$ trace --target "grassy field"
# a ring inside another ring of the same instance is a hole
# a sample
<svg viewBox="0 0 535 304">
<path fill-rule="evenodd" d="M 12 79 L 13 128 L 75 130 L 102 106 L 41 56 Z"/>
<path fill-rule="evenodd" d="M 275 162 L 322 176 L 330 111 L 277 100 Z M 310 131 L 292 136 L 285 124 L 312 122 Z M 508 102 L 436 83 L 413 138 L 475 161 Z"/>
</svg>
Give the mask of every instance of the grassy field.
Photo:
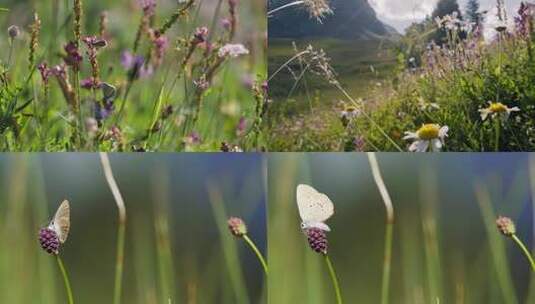
<svg viewBox="0 0 535 304">
<path fill-rule="evenodd" d="M 274 101 L 269 117 L 270 131 L 270 149 L 277 151 L 326 151 L 339 150 L 341 143 L 340 139 L 345 129 L 340 122 L 340 113 L 344 107 L 339 103 L 346 98 L 340 91 L 325 81 L 324 77 L 307 72 L 299 80 L 299 76 L 303 68 L 300 62 L 294 61 L 288 66 L 293 72 L 288 69 L 284 69 L 270 80 L 270 96 Z M 302 51 L 310 44 L 316 49 L 323 49 L 327 55 L 340 83 L 346 88 L 349 93 L 356 98 L 366 99 L 370 106 L 381 102 L 375 94 L 379 90 L 388 89 L 390 85 L 388 80 L 392 77 L 396 64 L 395 53 L 391 50 L 392 42 L 379 40 L 347 41 L 332 39 L 309 39 L 294 41 L 297 48 Z M 280 39 L 269 39 L 268 70 L 270 76 L 289 59 L 296 53 L 292 40 Z"/>
<path fill-rule="evenodd" d="M 274 132 L 270 136 L 270 149 L 288 151 L 406 151 L 417 152 L 458 151 L 470 152 L 531 151 L 535 150 L 534 91 L 534 54 L 535 33 L 532 25 L 534 16 L 528 6 L 523 4 L 514 8 L 514 15 L 497 17 L 512 21 L 502 27 L 472 23 L 453 14 L 440 17 L 438 22 L 429 18 L 411 26 L 395 45 L 369 45 L 362 41 L 346 42 L 335 42 L 331 40 L 314 40 L 299 43 L 303 51 L 303 44 L 311 43 L 314 48 L 297 53 L 292 50 L 288 41 L 270 41 L 269 52 L 270 87 L 275 104 L 269 123 Z M 294 55 L 299 54 L 288 65 L 294 72 L 294 76 L 284 68 L 279 74 L 277 68 Z M 347 106 L 352 106 L 350 116 L 339 104 L 340 99 Z M 335 74 L 329 73 L 329 60 Z M 379 74 L 372 73 L 371 65 Z M 318 53 L 323 48 L 326 54 Z"/>
<path fill-rule="evenodd" d="M 260 149 L 259 135 L 255 128 L 261 118 L 257 110 L 264 93 L 260 87 L 266 76 L 265 36 L 266 26 L 264 0 L 242 1 L 236 6 L 233 1 L 224 0 L 216 1 L 193 0 L 179 4 L 175 1 L 151 1 L 118 0 L 106 1 L 6 1 L 0 4 L 6 11 L 0 11 L 0 41 L 3 46 L 0 52 L 0 136 L 0 151 L 219 151 L 222 142 L 248 150 Z M 53 68 L 67 62 L 65 47 L 70 41 L 79 47 L 72 53 L 83 57 L 79 67 L 75 64 L 65 66 L 68 86 L 61 87 L 61 77 L 55 74 Z M 234 58 L 219 51 L 229 44 L 242 44 L 249 52 Z M 92 36 L 105 41 L 106 47 L 96 46 L 96 62 L 90 54 L 91 50 L 82 40 Z M 13 37 L 8 36 L 8 26 L 18 26 L 18 34 Z M 47 63 L 46 77 L 42 77 L 38 66 Z M 115 87 L 115 92 L 103 91 L 102 83 Z M 82 14 L 78 23 L 78 9 L 72 4 L 79 2 Z M 195 36 L 196 30 L 204 27 L 208 30 Z M 86 83 L 90 89 L 79 88 Z M 91 84 L 91 77 L 99 79 Z"/>
<path fill-rule="evenodd" d="M 535 175 L 535 160 L 527 154 L 476 155 L 472 154 L 424 155 L 414 157 L 410 155 L 381 153 L 377 155 L 379 167 L 393 204 L 394 216 L 389 284 L 383 284 L 387 227 L 385 205 L 374 181 L 366 155 L 362 153 L 341 154 L 331 153 L 282 153 L 269 157 L 268 200 L 268 257 L 271 271 L 268 282 L 270 304 L 310 303 L 315 304 L 336 303 L 334 289 L 323 256 L 312 251 L 300 227 L 300 220 L 295 199 L 296 186 L 301 183 L 309 184 L 330 197 L 334 204 L 334 215 L 326 222 L 332 230 L 327 233 L 328 251 L 339 282 L 343 303 L 391 303 L 396 304 L 475 303 L 504 304 L 533 303 L 535 295 L 535 277 L 526 258 L 512 240 L 500 234 L 495 223 L 496 215 L 510 216 L 516 223 L 518 237 L 524 240 L 533 253 L 533 199 Z"/>
<path fill-rule="evenodd" d="M 248 235 L 257 245 L 262 253 L 266 253 L 266 195 L 262 157 L 258 155 L 244 155 L 239 158 L 223 153 L 216 155 L 182 154 L 166 155 L 148 154 L 112 155 L 109 160 L 126 208 L 126 229 L 122 279 L 119 285 L 114 284 L 117 263 L 116 254 L 118 243 L 118 211 L 115 200 L 105 179 L 99 156 L 94 154 L 0 154 L 0 236 L 2 240 L 0 247 L 0 302 L 16 304 L 49 304 L 68 303 L 66 289 L 54 255 L 48 254 L 40 248 L 38 238 L 40 228 L 47 226 L 62 200 L 69 199 L 71 208 L 71 227 L 69 236 L 59 253 L 68 274 L 75 304 L 114 303 L 166 304 L 197 303 L 267 303 L 264 273 L 258 259 L 243 239 L 232 237 L 226 223 L 228 216 L 240 216 L 248 227 Z M 122 300 L 116 301 L 114 297 L 117 286 L 122 286 Z"/>
</svg>

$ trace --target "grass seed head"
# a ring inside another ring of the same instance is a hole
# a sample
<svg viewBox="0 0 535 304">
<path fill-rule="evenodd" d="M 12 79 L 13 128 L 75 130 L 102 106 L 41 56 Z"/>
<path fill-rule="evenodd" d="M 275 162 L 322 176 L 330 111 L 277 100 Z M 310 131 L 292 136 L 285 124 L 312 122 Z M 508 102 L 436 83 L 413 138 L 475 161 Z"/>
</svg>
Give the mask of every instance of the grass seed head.
<svg viewBox="0 0 535 304">
<path fill-rule="evenodd" d="M 241 237 L 246 234 L 247 234 L 247 227 L 241 218 L 234 217 L 230 217 L 227 222 L 230 231 L 233 236 L 237 237 Z"/>
<path fill-rule="evenodd" d="M 499 216 L 496 221 L 496 223 L 497 227 L 502 234 L 506 236 L 511 236 L 515 234 L 516 232 L 516 228 L 514 223 L 509 217 Z"/>
<path fill-rule="evenodd" d="M 12 25 L 8 27 L 8 34 L 10 38 L 10 39 L 14 39 L 18 37 L 20 35 L 20 31 L 19 27 L 15 25 Z"/>
</svg>

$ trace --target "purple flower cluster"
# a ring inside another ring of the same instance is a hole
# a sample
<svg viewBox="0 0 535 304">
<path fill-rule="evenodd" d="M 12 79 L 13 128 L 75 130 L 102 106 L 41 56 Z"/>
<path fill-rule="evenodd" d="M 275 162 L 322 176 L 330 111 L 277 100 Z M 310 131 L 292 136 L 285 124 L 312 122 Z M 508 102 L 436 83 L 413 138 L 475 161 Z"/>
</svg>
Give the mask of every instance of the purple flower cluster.
<svg viewBox="0 0 535 304">
<path fill-rule="evenodd" d="M 54 230 L 47 227 L 48 228 L 41 228 L 39 232 L 39 240 L 41 248 L 47 252 L 47 253 L 55 255 L 59 254 L 59 249 L 60 243 L 59 238 L 57 234 Z"/>
<path fill-rule="evenodd" d="M 141 56 L 134 56 L 131 52 L 126 51 L 121 54 L 121 65 L 129 72 L 129 76 L 130 80 L 134 80 L 140 78 L 145 78 L 150 76 L 153 74 L 153 70 L 152 66 L 145 64 L 145 59 Z"/>
<path fill-rule="evenodd" d="M 154 15 L 155 14 L 156 2 L 155 0 L 138 0 L 138 2 L 142 9 L 144 13 L 144 15 L 149 17 Z"/>
<path fill-rule="evenodd" d="M 532 26 L 533 16 L 535 9 L 535 5 L 523 2 L 522 2 L 518 11 L 518 16 L 514 17 L 516 31 L 517 35 L 523 37 L 527 37 L 530 33 L 530 27 Z"/>
<path fill-rule="evenodd" d="M 65 63 L 69 66 L 73 67 L 75 70 L 79 70 L 83 58 L 79 51 L 78 47 L 75 43 L 71 41 L 64 46 L 64 49 L 67 54 L 64 58 Z"/>
<path fill-rule="evenodd" d="M 321 253 L 325 255 L 327 254 L 328 244 L 326 233 L 325 231 L 318 228 L 308 228 L 304 231 L 307 237 L 308 242 L 311 249 L 318 253 Z"/>
</svg>

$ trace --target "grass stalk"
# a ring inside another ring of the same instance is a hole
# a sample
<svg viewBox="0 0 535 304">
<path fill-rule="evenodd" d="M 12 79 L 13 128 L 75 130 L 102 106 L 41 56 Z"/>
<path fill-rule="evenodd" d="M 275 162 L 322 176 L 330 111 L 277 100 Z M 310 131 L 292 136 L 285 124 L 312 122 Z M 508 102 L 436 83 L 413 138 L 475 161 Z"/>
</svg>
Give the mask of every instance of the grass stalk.
<svg viewBox="0 0 535 304">
<path fill-rule="evenodd" d="M 118 210 L 118 237 L 116 251 L 116 267 L 114 285 L 114 291 L 113 304 L 119 304 L 121 301 L 121 296 L 124 261 L 125 234 L 126 228 L 126 208 L 123 199 L 113 175 L 109 159 L 106 153 L 100 153 L 100 157 L 106 180 L 114 197 Z"/>
<path fill-rule="evenodd" d="M 500 120 L 497 116 L 495 119 L 495 145 L 494 150 L 495 152 L 499 152 L 499 144 L 500 140 L 501 124 Z"/>
<path fill-rule="evenodd" d="M 384 304 L 388 303 L 391 267 L 391 257 L 393 237 L 394 211 L 393 205 L 389 194 L 381 174 L 375 153 L 367 153 L 368 157 L 374 179 L 377 185 L 386 208 L 386 220 L 385 241 L 382 279 L 381 298 L 381 303 Z"/>
<path fill-rule="evenodd" d="M 341 304 L 343 303 L 340 289 L 338 279 L 336 273 L 329 256 L 328 255 L 324 255 L 325 259 L 329 272 L 332 283 L 335 290 L 336 298 L 336 302 L 337 304 Z"/>
<path fill-rule="evenodd" d="M 487 188 L 479 182 L 476 182 L 474 188 L 477 202 L 480 207 L 481 213 L 487 233 L 488 244 L 492 257 L 492 266 L 494 267 L 496 275 L 496 280 L 499 287 L 503 302 L 508 304 L 519 303 L 513 286 L 510 268 L 507 262 L 507 256 L 504 243 L 501 236 L 495 227 L 495 222 L 496 216 L 493 208 L 490 194 Z"/>
<path fill-rule="evenodd" d="M 305 2 L 303 1 L 296 1 L 289 3 L 276 8 L 267 12 L 268 19 L 270 17 L 276 12 L 284 9 L 290 7 L 302 4 Z"/>
<path fill-rule="evenodd" d="M 247 234 L 243 235 L 243 238 L 250 247 L 253 250 L 261 264 L 262 264 L 263 269 L 266 276 L 268 275 L 268 267 L 266 262 L 264 258 L 253 241 L 249 238 Z"/>
<path fill-rule="evenodd" d="M 512 238 L 521 250 L 522 252 L 528 260 L 530 264 L 532 271 L 535 272 L 535 262 L 529 251 L 522 241 L 518 238 L 516 234 L 514 234 L 511 236 Z"/>
<path fill-rule="evenodd" d="M 57 259 L 58 265 L 62 274 L 64 283 L 66 290 L 68 298 L 68 303 L 70 304 L 74 304 L 73 296 L 71 287 L 69 279 L 65 268 L 61 258 L 58 254 L 56 257 Z"/>
</svg>

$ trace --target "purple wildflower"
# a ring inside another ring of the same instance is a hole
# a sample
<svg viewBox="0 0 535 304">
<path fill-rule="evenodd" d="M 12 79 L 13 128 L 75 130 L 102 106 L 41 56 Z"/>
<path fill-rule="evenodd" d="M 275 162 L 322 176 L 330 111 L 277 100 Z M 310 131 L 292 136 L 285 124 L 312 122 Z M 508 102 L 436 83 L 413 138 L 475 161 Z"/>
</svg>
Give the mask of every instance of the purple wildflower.
<svg viewBox="0 0 535 304">
<path fill-rule="evenodd" d="M 60 241 L 59 238 L 57 234 L 53 229 L 47 227 L 45 228 L 41 228 L 39 232 L 39 240 L 41 248 L 50 254 L 57 255 L 59 254 Z"/>
<path fill-rule="evenodd" d="M 40 64 L 37 67 L 41 75 L 42 80 L 44 84 L 48 84 L 50 76 L 54 75 L 52 70 L 48 68 L 48 66 L 46 62 L 44 62 Z"/>
<path fill-rule="evenodd" d="M 64 59 L 65 63 L 69 66 L 73 67 L 75 70 L 79 70 L 83 58 L 81 54 L 79 52 L 78 48 L 75 43 L 71 41 L 64 46 L 64 49 L 67 54 L 67 55 Z"/>
<path fill-rule="evenodd" d="M 366 146 L 366 143 L 363 136 L 357 136 L 353 139 L 353 143 L 354 151 L 359 152 L 363 152 Z"/>
<path fill-rule="evenodd" d="M 154 15 L 155 14 L 156 2 L 155 0 L 138 0 L 138 2 L 144 13 L 144 15 L 149 17 Z"/>
<path fill-rule="evenodd" d="M 153 69 L 151 65 L 146 66 L 143 56 L 133 56 L 130 52 L 126 51 L 121 54 L 121 64 L 129 73 L 130 80 L 134 80 L 140 78 L 147 78 L 153 74 Z"/>
<path fill-rule="evenodd" d="M 201 143 L 201 138 L 199 133 L 195 131 L 192 131 L 185 139 L 185 143 L 190 145 L 197 144 Z"/>
<path fill-rule="evenodd" d="M 200 27 L 196 29 L 193 35 L 194 39 L 192 41 L 193 44 L 199 44 L 205 42 L 208 36 L 208 28 L 206 27 Z"/>
<path fill-rule="evenodd" d="M 164 55 L 166 50 L 168 46 L 168 41 L 167 37 L 155 35 L 155 39 L 154 37 L 153 42 L 154 47 L 153 52 L 154 62 L 155 66 L 159 66 L 162 64 Z"/>
<path fill-rule="evenodd" d="M 304 231 L 307 237 L 308 242 L 311 249 L 318 253 L 321 253 L 325 255 L 327 254 L 328 244 L 328 243 L 325 231 L 318 228 L 308 228 L 304 230 Z"/>
<path fill-rule="evenodd" d="M 80 81 L 80 84 L 82 88 L 87 89 L 91 89 L 98 88 L 100 85 L 100 81 L 97 79 L 92 78 L 94 77 L 90 77 Z"/>
</svg>

